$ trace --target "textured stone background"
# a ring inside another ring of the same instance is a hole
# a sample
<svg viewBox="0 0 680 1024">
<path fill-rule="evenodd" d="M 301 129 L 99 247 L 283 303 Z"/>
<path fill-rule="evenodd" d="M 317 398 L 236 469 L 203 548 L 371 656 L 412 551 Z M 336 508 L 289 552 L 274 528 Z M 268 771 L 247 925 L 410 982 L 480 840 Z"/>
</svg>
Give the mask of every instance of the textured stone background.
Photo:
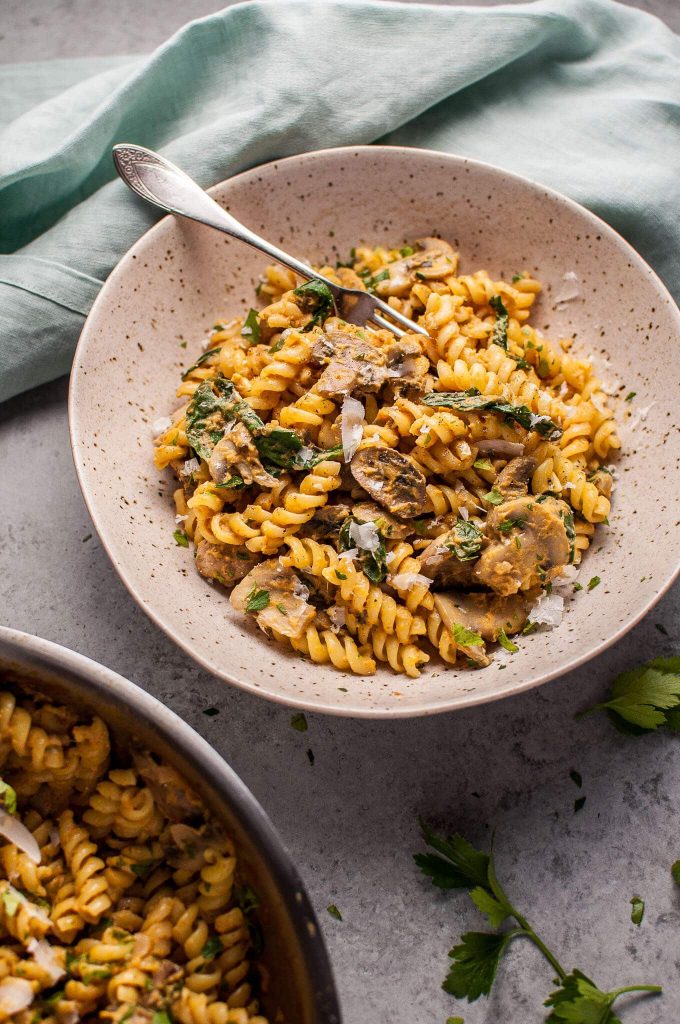
<svg viewBox="0 0 680 1024">
<path fill-rule="evenodd" d="M 514 897 L 568 966 L 580 966 L 607 988 L 639 981 L 665 984 L 663 1000 L 631 1001 L 622 1014 L 626 1024 L 676 1024 L 680 1017 L 680 895 L 670 880 L 669 865 L 680 856 L 680 740 L 665 735 L 624 740 L 599 716 L 575 724 L 572 712 L 600 698 L 613 675 L 644 657 L 673 651 L 680 621 L 680 587 L 675 587 L 648 617 L 618 645 L 586 667 L 527 695 L 452 715 L 396 723 L 348 721 L 308 715 L 309 731 L 303 735 L 290 728 L 290 712 L 225 686 L 202 672 L 150 623 L 128 596 L 93 533 L 76 481 L 69 448 L 66 409 L 67 384 L 64 379 L 0 406 L 1 497 L 0 554 L 0 618 L 6 624 L 47 637 L 99 660 L 148 689 L 187 720 L 227 758 L 264 805 L 300 867 L 318 911 L 333 960 L 347 1024 L 443 1024 L 448 1015 L 462 1014 L 467 1024 L 540 1024 L 542 1000 L 551 988 L 551 972 L 529 946 L 515 946 L 502 970 L 492 999 L 459 1006 L 440 989 L 448 950 L 463 930 L 480 927 L 480 919 L 465 896 L 442 896 L 420 879 L 410 859 L 418 844 L 417 815 L 485 842 L 496 827 L 499 872 Z M 211 0 L 115 0 L 3 0 L 0 6 L 0 61 L 148 51 L 185 21 L 219 9 Z M 640 0 L 639 4 L 680 30 L 678 0 Z M 642 927 L 631 925 L 629 899 L 635 893 L 647 900 Z M 333 901 L 345 918 L 337 923 L 324 910 Z M 573 767 L 583 774 L 581 794 L 568 776 Z M 574 799 L 587 797 L 583 811 L 574 815 Z M 219 716 L 205 717 L 201 709 L 215 705 Z M 671 637 L 666 640 L 654 625 L 663 624 Z"/>
</svg>

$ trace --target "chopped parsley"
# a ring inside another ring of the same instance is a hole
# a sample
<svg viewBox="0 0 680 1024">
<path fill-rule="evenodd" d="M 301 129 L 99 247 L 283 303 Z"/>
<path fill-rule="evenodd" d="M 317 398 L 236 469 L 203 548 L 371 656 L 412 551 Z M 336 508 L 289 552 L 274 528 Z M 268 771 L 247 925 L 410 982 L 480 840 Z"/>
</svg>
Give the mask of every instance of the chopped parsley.
<svg viewBox="0 0 680 1024">
<path fill-rule="evenodd" d="M 297 713 L 292 715 L 290 721 L 291 727 L 297 731 L 302 732 L 308 731 L 308 723 L 304 713 Z"/>
<path fill-rule="evenodd" d="M 523 529 L 527 522 L 527 518 L 517 517 L 516 518 L 510 517 L 498 524 L 498 530 L 503 533 L 509 533 L 514 529 Z"/>
<path fill-rule="evenodd" d="M 583 796 L 578 798 L 574 801 L 574 813 L 577 813 L 582 810 L 586 802 L 586 798 L 587 797 Z"/>
<path fill-rule="evenodd" d="M 246 605 L 246 612 L 259 612 L 266 608 L 270 602 L 270 595 L 268 589 L 258 588 L 256 584 L 249 593 Z"/>
<path fill-rule="evenodd" d="M 189 547 L 189 542 L 186 532 L 179 530 L 173 532 L 173 536 L 177 546 L 181 546 L 187 548 Z"/>
<path fill-rule="evenodd" d="M 270 346 L 269 350 L 270 354 L 274 354 L 281 350 L 284 344 L 284 338 L 280 338 Z"/>
<path fill-rule="evenodd" d="M 574 582 L 573 585 L 573 590 L 574 592 L 578 592 L 583 590 L 583 585 L 578 582 Z"/>
<path fill-rule="evenodd" d="M 630 403 L 636 396 L 636 392 L 632 391 L 630 392 L 629 392 L 625 399 L 626 402 Z"/>
<path fill-rule="evenodd" d="M 680 860 L 676 860 L 671 867 L 671 875 L 675 883 L 680 886 Z"/>
<path fill-rule="evenodd" d="M 154 1012 L 151 1022 L 151 1024 L 173 1024 L 172 1017 L 167 1009 L 163 1009 Z"/>
<path fill-rule="evenodd" d="M 599 576 L 595 576 L 590 579 L 587 585 L 587 591 L 591 591 L 597 587 L 601 583 L 601 579 Z"/>
<path fill-rule="evenodd" d="M 488 458 L 479 458 L 473 464 L 473 468 L 486 471 L 493 471 L 493 466 L 491 462 Z"/>
<path fill-rule="evenodd" d="M 214 489 L 241 489 L 245 487 L 245 482 L 243 478 L 240 474 L 235 473 L 228 479 L 219 484 L 214 484 Z"/>
<path fill-rule="evenodd" d="M 511 280 L 513 284 L 514 284 L 524 279 L 524 275 L 521 273 L 517 273 L 513 275 Z"/>
<path fill-rule="evenodd" d="M 502 503 L 504 499 L 502 494 L 494 487 L 491 491 L 484 495 L 483 496 L 483 500 L 492 505 L 498 505 Z"/>
<path fill-rule="evenodd" d="M 452 633 L 455 643 L 461 647 L 465 647 L 484 646 L 484 641 L 480 635 L 458 623 L 453 623 Z"/>
<path fill-rule="evenodd" d="M 509 639 L 504 629 L 501 629 L 497 638 L 498 643 L 506 650 L 511 653 L 516 653 L 519 649 L 518 645 L 517 645 Z"/>
<path fill-rule="evenodd" d="M 570 778 L 578 788 L 582 788 L 583 781 L 580 773 L 573 768 L 569 773 Z"/>
<path fill-rule="evenodd" d="M 235 899 L 242 912 L 247 916 L 249 915 L 260 906 L 260 899 L 256 891 L 248 885 L 242 886 L 235 886 L 233 890 Z"/>
<path fill-rule="evenodd" d="M 330 916 L 334 918 L 339 921 L 343 921 L 342 915 L 338 908 L 335 904 L 330 904 L 326 909 Z"/>
<path fill-rule="evenodd" d="M 406 245 L 399 250 L 399 253 L 402 258 L 405 258 L 414 254 L 415 250 L 410 246 Z"/>
<path fill-rule="evenodd" d="M 643 920 L 645 909 L 645 903 L 640 896 L 635 895 L 630 899 L 631 909 L 631 922 L 635 925 L 639 927 Z"/>
<path fill-rule="evenodd" d="M 203 714 L 209 717 L 213 717 L 219 714 L 219 709 L 213 706 L 203 709 Z"/>
<path fill-rule="evenodd" d="M 4 780 L 0 779 L 0 802 L 6 811 L 10 814 L 14 815 L 17 811 L 17 795 L 14 789 L 7 783 Z"/>
</svg>

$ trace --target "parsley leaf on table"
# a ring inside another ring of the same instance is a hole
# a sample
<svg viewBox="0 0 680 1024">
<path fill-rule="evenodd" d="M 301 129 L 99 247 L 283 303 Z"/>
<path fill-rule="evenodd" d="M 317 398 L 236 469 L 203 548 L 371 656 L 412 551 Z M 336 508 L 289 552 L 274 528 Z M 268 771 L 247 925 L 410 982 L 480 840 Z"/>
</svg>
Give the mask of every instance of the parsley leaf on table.
<svg viewBox="0 0 680 1024">
<path fill-rule="evenodd" d="M 577 714 L 577 719 L 597 710 L 607 711 L 613 723 L 622 731 L 635 734 L 656 730 L 659 726 L 666 725 L 674 731 L 680 731 L 680 657 L 655 658 L 647 663 L 624 672 L 617 676 L 612 685 L 611 698 Z"/>
<path fill-rule="evenodd" d="M 493 850 L 488 854 L 475 848 L 459 834 L 446 837 L 438 835 L 421 821 L 422 838 L 433 852 L 417 853 L 414 860 L 423 873 L 440 889 L 468 888 L 470 897 L 479 911 L 485 914 L 494 932 L 466 932 L 448 954 L 451 963 L 442 987 L 453 996 L 470 1002 L 490 993 L 501 961 L 510 943 L 517 937 L 528 938 L 547 960 L 560 987 L 547 998 L 545 1005 L 553 1008 L 548 1020 L 554 1024 L 621 1024 L 610 1010 L 617 997 L 627 992 L 661 993 L 661 987 L 653 985 L 633 985 L 607 992 L 602 991 L 580 971 L 567 972 L 521 912 L 512 904 L 496 875 Z M 509 918 L 514 922 L 510 928 L 500 930 Z M 640 913 L 639 907 L 633 906 L 633 913 Z"/>
</svg>

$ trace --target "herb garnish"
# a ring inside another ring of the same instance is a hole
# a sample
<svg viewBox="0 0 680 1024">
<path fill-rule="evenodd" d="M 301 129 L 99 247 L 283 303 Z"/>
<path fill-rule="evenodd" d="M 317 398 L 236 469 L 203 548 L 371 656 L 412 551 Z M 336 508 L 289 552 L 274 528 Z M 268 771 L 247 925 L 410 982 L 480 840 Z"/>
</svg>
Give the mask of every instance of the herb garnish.
<svg viewBox="0 0 680 1024">
<path fill-rule="evenodd" d="M 588 583 L 587 588 L 588 591 L 592 591 L 594 589 L 600 584 L 601 580 L 600 576 L 593 576 Z"/>
<path fill-rule="evenodd" d="M 254 889 L 247 885 L 242 886 L 234 886 L 233 893 L 236 901 L 242 911 L 247 916 L 249 915 L 260 906 L 260 898 Z"/>
<path fill-rule="evenodd" d="M 334 300 L 331 290 L 325 282 L 313 279 L 294 289 L 293 294 L 303 300 L 299 305 L 302 310 L 313 314 L 306 326 L 301 329 L 306 333 L 318 324 L 322 324 L 334 308 Z"/>
<path fill-rule="evenodd" d="M 631 908 L 631 922 L 639 927 L 643 920 L 645 909 L 645 904 L 641 897 L 635 894 L 630 900 Z"/>
<path fill-rule="evenodd" d="M 310 445 L 305 446 L 301 437 L 295 431 L 279 427 L 275 427 L 255 438 L 255 444 L 262 459 L 271 465 L 286 469 L 303 470 L 312 468 L 327 459 L 339 457 L 342 453 L 342 445 L 326 450 L 322 450 Z"/>
<path fill-rule="evenodd" d="M 261 335 L 260 330 L 260 325 L 258 313 L 255 309 L 251 308 L 245 319 L 240 334 L 248 341 L 251 346 L 259 344 Z"/>
<path fill-rule="evenodd" d="M 498 398 L 483 395 L 474 387 L 462 392 L 431 392 L 420 399 L 424 404 L 435 407 L 439 406 L 454 409 L 459 412 L 471 412 L 485 410 L 501 413 L 507 421 L 514 421 L 528 431 L 535 431 L 548 440 L 558 440 L 562 435 L 562 430 L 547 416 L 534 414 L 526 405 L 513 405 Z"/>
<path fill-rule="evenodd" d="M 452 634 L 455 642 L 458 646 L 463 647 L 483 646 L 484 642 L 481 636 L 477 633 L 468 629 L 459 623 L 454 623 L 452 629 Z"/>
<path fill-rule="evenodd" d="M 179 530 L 173 532 L 173 536 L 177 546 L 181 546 L 187 548 L 189 547 L 189 542 L 186 532 Z"/>
<path fill-rule="evenodd" d="M 204 364 L 211 356 L 220 352 L 221 350 L 221 346 L 210 348 L 199 356 L 195 363 L 190 366 L 182 375 L 182 380 L 186 380 L 189 374 Z"/>
<path fill-rule="evenodd" d="M 259 588 L 255 585 L 249 593 L 246 605 L 245 612 L 259 612 L 268 606 L 270 602 L 270 595 L 268 590 Z"/>
<path fill-rule="evenodd" d="M 474 461 L 473 468 L 486 471 L 493 471 L 493 466 L 490 460 L 486 458 L 481 458 Z"/>
<path fill-rule="evenodd" d="M 489 301 L 489 305 L 493 308 L 497 315 L 497 319 L 494 325 L 491 338 L 491 343 L 494 343 L 507 351 L 508 346 L 507 341 L 509 318 L 509 314 L 500 295 L 493 295 Z"/>
<path fill-rule="evenodd" d="M 222 952 L 224 948 L 223 944 L 219 938 L 215 936 L 211 936 L 206 942 L 200 953 L 201 957 L 206 961 L 214 959 L 218 954 Z"/>
<path fill-rule="evenodd" d="M 342 921 L 343 919 L 341 913 L 335 904 L 331 904 L 326 908 L 328 913 L 338 921 Z"/>
<path fill-rule="evenodd" d="M 502 494 L 494 487 L 491 491 L 486 494 L 482 496 L 484 500 L 493 505 L 498 505 L 502 503 L 504 499 Z"/>
<path fill-rule="evenodd" d="M 519 649 L 518 645 L 517 645 L 509 639 L 504 629 L 501 629 L 498 635 L 497 640 L 501 647 L 502 647 L 511 653 L 516 653 Z"/>
<path fill-rule="evenodd" d="M 579 713 L 574 717 L 578 720 L 597 710 L 605 710 L 613 723 L 623 733 L 639 735 L 665 725 L 675 732 L 680 732 L 680 657 L 657 658 L 617 676 L 612 684 L 611 698 Z"/>
<path fill-rule="evenodd" d="M 483 538 L 481 531 L 473 521 L 460 518 L 456 520 L 452 539 L 446 543 L 446 547 L 462 562 L 475 560 L 479 556 Z"/>
<path fill-rule="evenodd" d="M 513 905 L 497 877 L 494 861 L 493 850 L 488 854 L 476 849 L 460 835 L 445 837 L 438 835 L 421 821 L 422 838 L 434 852 L 418 853 L 414 858 L 416 864 L 435 886 L 445 890 L 466 889 L 478 910 L 485 915 L 494 932 L 466 932 L 448 954 L 452 962 L 442 987 L 454 997 L 472 1002 L 491 991 L 501 959 L 515 938 L 528 938 L 547 960 L 556 977 L 555 982 L 560 987 L 548 996 L 544 1005 L 553 1008 L 546 1024 L 621 1024 L 611 1011 L 614 1002 L 626 992 L 661 993 L 661 987 L 654 985 L 632 985 L 606 992 L 601 990 L 578 969 L 568 973 L 521 912 Z M 510 918 L 517 926 L 500 930 Z"/>
<path fill-rule="evenodd" d="M 240 474 L 234 473 L 229 479 L 214 485 L 214 489 L 241 489 L 246 486 L 243 478 Z"/>
<path fill-rule="evenodd" d="M 199 457 L 209 460 L 214 447 L 224 435 L 227 423 L 239 418 L 252 434 L 264 428 L 264 423 L 244 399 L 237 392 L 232 382 L 220 374 L 211 380 L 203 381 L 195 391 L 186 413 L 187 428 L 186 432 L 189 443 Z"/>
<path fill-rule="evenodd" d="M 300 732 L 306 732 L 308 729 L 308 723 L 304 713 L 297 713 L 293 715 L 292 714 L 290 722 L 292 728 Z"/>
<path fill-rule="evenodd" d="M 0 802 L 6 811 L 10 814 L 16 814 L 17 810 L 17 795 L 14 789 L 7 783 L 4 780 L 0 779 Z"/>
</svg>

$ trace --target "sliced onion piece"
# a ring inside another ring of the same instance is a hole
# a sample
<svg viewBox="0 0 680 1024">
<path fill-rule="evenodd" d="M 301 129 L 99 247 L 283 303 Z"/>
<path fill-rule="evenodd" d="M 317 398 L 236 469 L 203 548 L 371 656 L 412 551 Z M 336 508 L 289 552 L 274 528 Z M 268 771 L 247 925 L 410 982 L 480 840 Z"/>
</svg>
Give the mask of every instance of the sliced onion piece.
<svg viewBox="0 0 680 1024">
<path fill-rule="evenodd" d="M 496 452 L 499 454 L 513 457 L 524 455 L 525 448 L 523 444 L 502 439 L 484 439 L 474 443 L 480 452 Z"/>
<path fill-rule="evenodd" d="M 4 836 L 13 844 L 29 856 L 35 864 L 41 863 L 41 856 L 38 844 L 29 830 L 15 817 L 7 813 L 4 809 L 0 809 L 0 835 Z"/>
</svg>

